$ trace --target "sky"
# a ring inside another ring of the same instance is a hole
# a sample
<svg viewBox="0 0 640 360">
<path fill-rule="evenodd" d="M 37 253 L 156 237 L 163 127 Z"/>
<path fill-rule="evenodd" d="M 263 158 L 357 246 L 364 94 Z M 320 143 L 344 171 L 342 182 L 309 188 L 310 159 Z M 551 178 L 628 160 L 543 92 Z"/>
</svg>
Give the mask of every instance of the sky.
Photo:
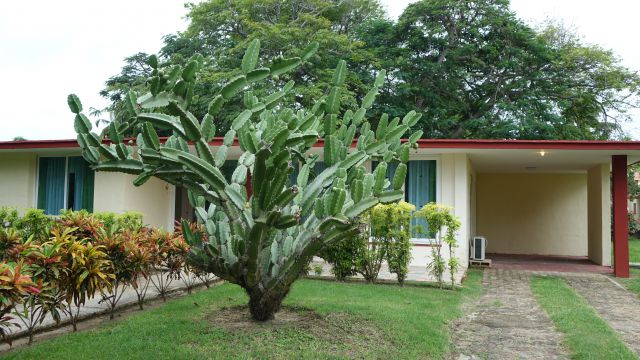
<svg viewBox="0 0 640 360">
<path fill-rule="evenodd" d="M 104 86 L 104 80 L 119 72 L 125 57 L 140 51 L 155 54 L 162 45 L 162 36 L 186 29 L 184 0 L 122 0 L 100 1 L 74 0 L 34 0 L 30 1 L 0 1 L 0 141 L 10 140 L 19 135 L 30 140 L 75 138 L 73 127 L 73 117 L 65 103 L 68 93 L 77 93 L 86 108 L 104 108 L 108 102 L 97 94 Z M 534 24 L 549 18 L 557 19 L 576 29 L 588 43 L 598 44 L 615 52 L 629 69 L 640 70 L 640 48 L 637 44 L 637 17 L 640 12 L 640 1 L 630 0 L 511 0 L 511 7 L 521 19 Z M 397 18 L 412 0 L 382 0 L 391 18 Z M 633 115 L 638 119 L 624 126 L 634 139 L 640 139 L 640 110 Z"/>
</svg>

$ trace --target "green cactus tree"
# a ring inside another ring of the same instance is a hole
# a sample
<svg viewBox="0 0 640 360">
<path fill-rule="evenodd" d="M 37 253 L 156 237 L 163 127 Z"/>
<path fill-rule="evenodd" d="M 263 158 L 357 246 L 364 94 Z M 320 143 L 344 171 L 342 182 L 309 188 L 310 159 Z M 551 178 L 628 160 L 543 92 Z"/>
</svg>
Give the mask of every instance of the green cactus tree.
<svg viewBox="0 0 640 360">
<path fill-rule="evenodd" d="M 389 121 L 384 115 L 375 132 L 365 117 L 386 77 L 383 71 L 379 73 L 371 89 L 363 99 L 359 109 L 341 112 L 341 92 L 347 72 L 346 62 L 342 61 L 337 66 L 328 94 L 317 100 L 312 109 L 301 109 L 286 105 L 287 95 L 295 88 L 292 82 L 262 98 L 257 98 L 250 90 L 252 83 L 282 76 L 298 67 L 314 53 L 318 46 L 315 42 L 299 53 L 300 57 L 278 59 L 268 67 L 258 67 L 260 42 L 256 39 L 250 43 L 242 61 L 241 74 L 227 82 L 212 101 L 203 119 L 198 119 L 188 110 L 198 71 L 204 60 L 201 56 L 193 57 L 184 68 L 159 69 L 156 56 L 151 56 L 147 62 L 153 69 L 153 76 L 148 79 L 149 92 L 139 97 L 133 92 L 128 93 L 127 103 L 130 119 L 125 122 L 110 124 L 107 133 L 110 141 L 104 141 L 93 131 L 77 96 L 69 94 L 68 103 L 75 116 L 77 139 L 84 157 L 96 171 L 113 171 L 137 175 L 133 183 L 138 186 L 154 176 L 176 186 L 186 187 L 199 222 L 204 224 L 208 238 L 202 239 L 183 226 L 185 238 L 191 246 L 190 261 L 223 279 L 243 287 L 248 294 L 250 311 L 255 320 L 264 321 L 273 318 L 294 281 L 301 276 L 312 258 L 324 245 L 352 235 L 359 231 L 357 222 L 352 220 L 378 203 L 394 202 L 403 198 L 404 172 L 396 172 L 398 179 L 387 180 L 385 174 L 386 164 L 393 161 L 408 162 L 409 151 L 421 134 L 414 133 L 408 142 L 402 143 L 401 138 L 421 117 L 414 112 Z M 224 110 L 225 102 L 242 92 L 246 109 L 233 120 L 221 146 L 213 149 L 208 145 L 217 133 L 213 118 Z M 236 137 L 242 152 L 231 180 L 227 181 L 220 170 Z M 309 151 L 317 144 L 324 144 L 323 158 L 326 168 L 317 175 L 312 170 L 319 156 Z M 381 161 L 375 172 L 368 174 L 364 164 L 373 158 Z M 137 133 L 136 141 L 125 140 L 123 134 Z M 289 179 L 296 165 L 300 169 L 294 182 Z M 157 135 L 160 131 L 171 135 L 164 141 Z"/>
</svg>

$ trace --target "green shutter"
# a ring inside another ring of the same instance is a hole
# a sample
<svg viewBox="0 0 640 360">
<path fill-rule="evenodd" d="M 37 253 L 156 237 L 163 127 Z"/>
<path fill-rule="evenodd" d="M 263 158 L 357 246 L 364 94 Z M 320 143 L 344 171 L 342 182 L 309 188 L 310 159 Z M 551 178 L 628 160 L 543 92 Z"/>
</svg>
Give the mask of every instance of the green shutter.
<svg viewBox="0 0 640 360">
<path fill-rule="evenodd" d="M 84 209 L 90 212 L 94 211 L 93 210 L 94 173 L 94 172 L 89 166 L 89 164 L 81 157 L 69 157 L 68 162 L 68 174 L 74 174 L 75 178 L 75 186 L 73 200 L 74 198 L 73 204 L 67 204 L 67 207 L 76 210 Z"/>
</svg>

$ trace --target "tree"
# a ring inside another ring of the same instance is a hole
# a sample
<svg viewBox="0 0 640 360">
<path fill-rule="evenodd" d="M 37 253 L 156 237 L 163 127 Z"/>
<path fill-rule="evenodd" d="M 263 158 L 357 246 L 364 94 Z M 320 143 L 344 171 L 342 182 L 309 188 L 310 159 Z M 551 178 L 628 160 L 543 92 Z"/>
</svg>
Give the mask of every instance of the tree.
<svg viewBox="0 0 640 360">
<path fill-rule="evenodd" d="M 112 144 L 108 146 L 94 133 L 77 96 L 69 95 L 68 102 L 71 110 L 76 114 L 75 125 L 83 155 L 96 171 L 116 171 L 137 175 L 133 185 L 140 185 L 153 176 L 172 184 L 187 187 L 198 220 L 204 224 L 208 237 L 206 242 L 186 224 L 182 224 L 183 235 L 191 247 L 190 262 L 244 288 L 249 297 L 249 307 L 253 318 L 260 321 L 271 320 L 295 280 L 304 272 L 313 256 L 326 245 L 357 233 L 357 216 L 377 204 L 397 201 L 403 198 L 404 172 L 398 172 L 391 183 L 385 179 L 387 163 L 393 161 L 408 162 L 410 146 L 414 146 L 421 133 L 414 133 L 404 145 L 400 139 L 420 118 L 419 114 L 410 111 L 403 119 L 382 117 L 375 132 L 365 117 L 384 81 L 384 70 L 379 74 L 356 111 L 341 111 L 341 93 L 347 76 L 346 61 L 338 62 L 327 94 L 312 102 L 312 108 L 302 107 L 288 96 L 295 86 L 292 81 L 266 96 L 258 97 L 251 89 L 255 83 L 295 71 L 313 56 L 320 44 L 313 43 L 299 53 L 300 57 L 275 59 L 268 67 L 258 67 L 260 42 L 253 39 L 241 60 L 240 74 L 227 82 L 209 104 L 207 112 L 201 120 L 188 110 L 196 82 L 196 75 L 204 60 L 202 56 L 195 56 L 183 67 L 177 66 L 166 72 L 159 70 L 157 57 L 151 55 L 147 62 L 153 69 L 149 92 L 139 97 L 133 90 L 128 93 L 125 104 L 129 114 L 126 121 L 110 123 L 108 131 Z M 212 119 L 242 92 L 244 109 L 231 122 L 222 145 L 213 154 L 208 144 L 217 131 Z M 242 152 L 230 182 L 219 171 L 236 136 Z M 308 152 L 322 138 L 325 169 L 313 177 L 310 170 L 319 156 Z M 137 135 L 137 150 L 124 142 L 123 134 L 133 130 Z M 373 174 L 367 173 L 363 163 L 373 158 L 382 161 Z M 163 129 L 172 134 L 163 144 L 157 136 L 157 129 Z M 301 168 L 295 181 L 288 180 L 296 164 Z M 351 146 L 357 134 L 357 147 Z M 196 154 L 192 153 L 189 143 L 193 144 Z M 251 191 L 246 190 L 249 176 Z"/>
<path fill-rule="evenodd" d="M 289 73 L 255 84 L 253 89 L 255 96 L 265 96 L 273 87 L 282 87 L 290 80 L 294 80 L 297 85 L 295 96 L 290 94 L 297 107 L 311 107 L 315 98 L 319 98 L 330 84 L 331 71 L 337 64 L 339 59 L 344 59 L 354 67 L 352 74 L 345 79 L 342 94 L 342 103 L 346 107 L 354 107 L 367 90 L 365 84 L 370 83 L 375 75 L 376 59 L 364 49 L 362 42 L 354 41 L 354 34 L 359 25 L 371 19 L 378 19 L 384 15 L 378 0 L 243 0 L 237 1 L 209 0 L 189 5 L 189 28 L 184 32 L 165 36 L 159 58 L 160 68 L 168 68 L 174 65 L 184 66 L 194 54 L 202 54 L 205 58 L 200 74 L 200 80 L 193 90 L 194 94 L 190 108 L 196 117 L 201 118 L 207 113 L 207 105 L 228 79 L 241 74 L 239 69 L 243 51 L 253 39 L 261 39 L 261 53 L 265 61 L 300 56 L 300 50 L 310 42 L 317 41 L 319 45 L 317 55 L 308 59 L 303 66 Z M 125 115 L 124 100 L 129 89 L 142 90 L 151 75 L 152 70 L 145 62 L 147 54 L 139 53 L 125 59 L 125 64 L 120 74 L 110 78 L 101 94 L 112 102 L 107 111 L 114 111 L 116 120 Z M 227 124 L 244 109 L 241 99 L 233 99 L 226 104 L 226 112 L 214 115 L 214 122 L 220 130 L 227 130 Z M 364 83 L 360 76 L 361 72 L 369 74 Z"/>
<path fill-rule="evenodd" d="M 509 0 L 423 0 L 409 5 L 400 18 L 395 28 L 398 50 L 385 52 L 395 60 L 397 89 L 391 96 L 396 99 L 381 101 L 394 104 L 402 110 L 404 104 L 421 109 L 425 113 L 423 125 L 427 137 L 476 138 L 605 139 L 615 135 L 626 109 L 637 106 L 639 76 L 623 67 L 613 54 L 598 47 L 582 44 L 576 36 L 557 26 L 546 27 L 539 33 L 519 20 L 509 8 Z M 384 38 L 383 34 L 374 39 Z"/>
</svg>

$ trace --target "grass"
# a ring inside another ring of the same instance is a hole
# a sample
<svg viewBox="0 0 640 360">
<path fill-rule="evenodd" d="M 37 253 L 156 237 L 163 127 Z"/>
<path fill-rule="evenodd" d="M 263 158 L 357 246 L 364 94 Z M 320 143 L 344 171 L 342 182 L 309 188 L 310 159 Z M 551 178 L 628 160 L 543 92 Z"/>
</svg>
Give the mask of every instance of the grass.
<svg viewBox="0 0 640 360">
<path fill-rule="evenodd" d="M 637 359 L 634 354 L 630 351 L 620 339 L 614 330 L 599 317 L 594 310 L 561 279 L 556 277 L 534 277 L 531 281 L 532 289 L 539 303 L 549 315 L 559 330 L 565 334 L 565 344 L 570 351 L 572 359 Z"/>
<path fill-rule="evenodd" d="M 615 280 L 621 283 L 631 291 L 639 295 L 640 297 L 640 269 L 630 269 L 630 278 L 626 279 L 622 278 L 618 278 Z"/>
<path fill-rule="evenodd" d="M 461 315 L 460 306 L 465 297 L 478 295 L 481 291 L 481 271 L 470 271 L 464 289 L 455 291 L 440 290 L 425 286 L 368 285 L 360 283 L 343 283 L 313 280 L 301 280 L 296 283 L 285 303 L 286 312 L 309 315 L 309 326 L 264 325 L 248 322 L 248 327 L 235 329 L 220 325 L 224 318 L 221 314 L 245 304 L 247 299 L 240 287 L 230 284 L 225 284 L 182 298 L 171 301 L 162 307 L 139 313 L 92 330 L 65 335 L 8 353 L 6 359 L 159 359 L 304 358 L 324 359 L 355 358 L 443 358 L 450 350 L 451 344 L 448 323 Z M 327 329 L 314 328 L 314 324 L 326 325 Z"/>
<path fill-rule="evenodd" d="M 629 240 L 629 250 L 630 262 L 635 263 L 640 263 L 640 239 L 630 237 Z"/>
</svg>

